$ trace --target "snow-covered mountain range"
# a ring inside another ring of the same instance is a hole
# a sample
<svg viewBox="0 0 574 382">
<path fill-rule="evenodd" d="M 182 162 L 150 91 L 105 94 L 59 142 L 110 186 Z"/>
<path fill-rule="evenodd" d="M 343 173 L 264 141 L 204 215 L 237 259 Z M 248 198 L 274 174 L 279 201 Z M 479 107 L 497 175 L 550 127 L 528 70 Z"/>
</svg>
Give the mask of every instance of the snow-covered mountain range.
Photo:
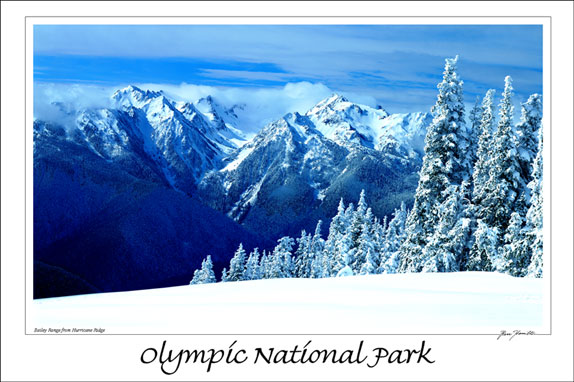
<svg viewBox="0 0 574 382">
<path fill-rule="evenodd" d="M 428 113 L 388 114 L 384 109 L 355 104 L 337 94 L 319 103 L 304 114 L 290 113 L 266 126 L 251 140 L 222 160 L 222 167 L 205 175 L 199 186 L 200 195 L 211 207 L 224 212 L 237 221 L 259 232 L 265 232 L 271 237 L 295 233 L 303 227 L 309 229 L 319 219 L 325 219 L 333 215 L 340 198 L 353 201 L 362 189 L 366 190 L 376 214 L 381 216 L 390 214 L 403 201 L 410 202 L 418 180 L 417 172 L 422 162 L 426 129 L 432 118 Z"/>
<path fill-rule="evenodd" d="M 375 108 L 354 103 L 339 95 L 334 95 L 320 102 L 305 113 L 290 113 L 267 125 L 249 140 L 238 127 L 243 124 L 238 115 L 242 105 L 227 108 L 210 96 L 191 102 L 174 101 L 164 93 L 129 86 L 112 94 L 109 107 L 75 109 L 72 105 L 55 104 L 66 117 L 65 121 L 34 120 L 34 157 L 35 245 L 42 261 L 79 276 L 101 290 L 123 290 L 131 288 L 129 281 L 115 283 L 103 271 L 86 270 L 86 253 L 77 258 L 84 242 L 111 236 L 105 249 L 107 258 L 118 258 L 124 268 L 132 261 L 141 267 L 124 273 L 138 279 L 136 274 L 170 252 L 182 254 L 176 264 L 190 257 L 189 267 L 172 267 L 155 281 L 189 279 L 192 271 L 207 254 L 213 254 L 216 268 L 221 268 L 241 240 L 247 246 L 265 246 L 284 235 L 312 229 L 318 220 L 333 216 L 340 198 L 353 203 L 363 188 L 376 216 L 387 216 L 404 201 L 410 203 L 417 185 L 427 127 L 433 117 L 426 113 L 390 114 L 380 107 Z M 191 243 L 201 232 L 215 239 L 198 246 Z M 189 215 L 194 215 L 195 227 L 182 227 Z M 156 238 L 155 247 L 136 243 Z M 217 237 L 225 237 L 222 243 L 215 243 Z"/>
</svg>

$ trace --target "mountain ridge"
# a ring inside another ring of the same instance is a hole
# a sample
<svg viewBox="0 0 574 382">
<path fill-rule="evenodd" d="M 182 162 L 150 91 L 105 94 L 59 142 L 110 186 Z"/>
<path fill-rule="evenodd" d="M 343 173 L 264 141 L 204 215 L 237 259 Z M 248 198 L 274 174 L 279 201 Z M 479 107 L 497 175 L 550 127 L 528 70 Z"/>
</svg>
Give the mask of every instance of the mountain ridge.
<svg viewBox="0 0 574 382">
<path fill-rule="evenodd" d="M 327 221 L 334 213 L 341 197 L 351 203 L 364 188 L 374 213 L 380 217 L 391 214 L 402 202 L 411 203 L 416 187 L 422 154 L 416 140 L 425 133 L 430 117 L 427 113 L 389 114 L 382 109 L 352 103 L 340 95 L 329 97 L 304 113 L 292 112 L 268 124 L 249 139 L 236 127 L 242 124 L 236 112 L 243 106 L 223 107 L 211 96 L 193 102 L 172 101 L 164 92 L 144 90 L 131 86 L 113 92 L 110 107 L 74 109 L 69 105 L 59 105 L 66 113 L 66 125 L 38 120 L 34 121 L 34 203 L 35 259 L 78 276 L 100 290 L 120 290 L 175 285 L 191 278 L 191 273 L 206 255 L 212 254 L 218 273 L 241 241 L 248 248 L 269 249 L 279 237 L 313 229 L 319 219 Z M 162 255 L 178 267 L 168 266 L 153 277 L 145 274 L 162 265 Z M 108 267 L 124 271 L 106 273 Z M 105 254 L 101 264 L 96 259 Z M 84 243 L 92 243 L 86 251 Z"/>
</svg>

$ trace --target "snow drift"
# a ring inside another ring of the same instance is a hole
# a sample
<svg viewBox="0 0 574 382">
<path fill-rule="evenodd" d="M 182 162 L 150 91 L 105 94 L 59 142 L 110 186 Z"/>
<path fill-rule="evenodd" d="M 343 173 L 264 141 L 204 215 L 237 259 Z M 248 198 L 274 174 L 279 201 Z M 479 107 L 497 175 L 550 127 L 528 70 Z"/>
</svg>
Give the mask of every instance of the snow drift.
<svg viewBox="0 0 574 382">
<path fill-rule="evenodd" d="M 318 279 L 276 279 L 196 285 L 126 292 L 109 293 L 34 300 L 30 308 L 28 332 L 33 332 L 33 328 L 104 328 L 106 334 L 213 334 L 217 333 L 228 334 L 317 334 L 466 333 L 498 333 L 502 330 L 537 330 L 543 326 L 543 279 L 529 278 L 515 278 L 504 274 L 481 272 L 461 272 L 455 273 L 390 274 Z"/>
</svg>

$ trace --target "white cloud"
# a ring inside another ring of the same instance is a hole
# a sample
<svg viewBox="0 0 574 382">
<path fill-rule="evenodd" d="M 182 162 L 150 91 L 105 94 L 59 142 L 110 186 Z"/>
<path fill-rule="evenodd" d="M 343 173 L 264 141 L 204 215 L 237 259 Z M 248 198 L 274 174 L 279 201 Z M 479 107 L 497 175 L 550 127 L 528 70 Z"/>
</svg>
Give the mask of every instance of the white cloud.
<svg viewBox="0 0 574 382">
<path fill-rule="evenodd" d="M 65 127 L 69 127 L 73 123 L 74 117 L 70 112 L 74 110 L 89 108 L 105 108 L 111 106 L 110 97 L 114 90 L 113 88 L 104 86 L 75 84 L 36 83 L 34 87 L 34 119 L 37 119 L 61 124 Z"/>
<path fill-rule="evenodd" d="M 134 84 L 140 88 L 158 91 L 163 90 L 168 97 L 177 101 L 185 101 L 192 102 L 209 95 L 215 98 L 222 105 L 229 108 L 240 103 L 245 106 L 240 116 L 243 125 L 238 127 L 249 133 L 256 132 L 266 124 L 275 120 L 290 112 L 304 113 L 320 101 L 337 92 L 358 103 L 374 106 L 376 102 L 373 97 L 344 92 L 338 92 L 320 83 L 298 82 L 289 83 L 282 87 L 264 88 L 230 88 L 196 85 L 183 83 L 179 85 L 167 84 Z M 120 85 L 111 87 L 88 85 L 78 85 L 37 83 L 35 87 L 34 100 L 34 118 L 69 124 L 68 117 L 60 105 L 55 107 L 54 103 L 62 103 L 65 107 L 76 109 L 98 107 L 110 107 L 110 96 L 117 90 L 127 85 Z"/>
</svg>

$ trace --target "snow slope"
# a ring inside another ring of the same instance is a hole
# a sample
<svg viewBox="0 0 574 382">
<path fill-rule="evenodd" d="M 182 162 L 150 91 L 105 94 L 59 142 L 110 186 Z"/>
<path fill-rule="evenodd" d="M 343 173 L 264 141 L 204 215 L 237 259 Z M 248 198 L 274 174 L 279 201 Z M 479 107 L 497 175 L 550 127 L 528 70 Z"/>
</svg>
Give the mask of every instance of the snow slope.
<svg viewBox="0 0 574 382">
<path fill-rule="evenodd" d="M 33 332 L 34 328 L 104 328 L 106 333 L 153 333 L 157 334 L 212 333 L 251 334 L 257 333 L 316 334 L 457 333 L 498 333 L 502 330 L 537 330 L 543 326 L 543 279 L 515 278 L 503 274 L 479 272 L 392 274 L 319 279 L 278 279 L 197 285 L 127 292 L 110 293 L 35 300 L 31 303 L 28 330 Z"/>
</svg>

